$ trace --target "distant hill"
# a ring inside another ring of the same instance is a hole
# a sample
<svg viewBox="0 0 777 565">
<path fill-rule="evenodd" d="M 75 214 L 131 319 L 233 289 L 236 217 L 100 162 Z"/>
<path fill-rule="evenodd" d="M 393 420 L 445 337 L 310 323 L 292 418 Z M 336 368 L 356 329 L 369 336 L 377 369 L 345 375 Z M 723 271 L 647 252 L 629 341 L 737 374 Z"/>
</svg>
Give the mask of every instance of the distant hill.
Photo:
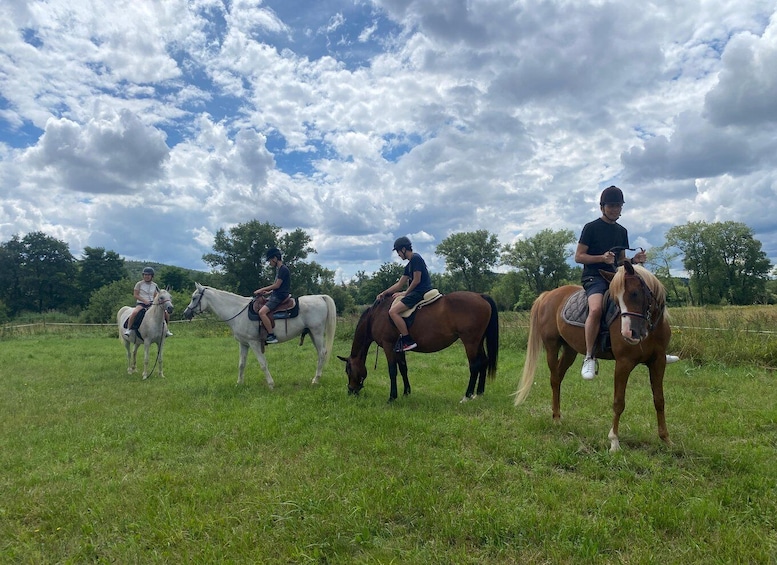
<svg viewBox="0 0 777 565">
<path fill-rule="evenodd" d="M 194 280 L 203 280 L 213 275 L 210 272 L 187 269 L 163 264 L 151 261 L 134 261 L 125 259 L 124 265 L 130 279 L 135 280 L 135 279 L 140 280 L 142 277 L 142 269 L 148 266 L 153 268 L 158 272 L 164 268 L 176 268 L 181 270 Z"/>
</svg>

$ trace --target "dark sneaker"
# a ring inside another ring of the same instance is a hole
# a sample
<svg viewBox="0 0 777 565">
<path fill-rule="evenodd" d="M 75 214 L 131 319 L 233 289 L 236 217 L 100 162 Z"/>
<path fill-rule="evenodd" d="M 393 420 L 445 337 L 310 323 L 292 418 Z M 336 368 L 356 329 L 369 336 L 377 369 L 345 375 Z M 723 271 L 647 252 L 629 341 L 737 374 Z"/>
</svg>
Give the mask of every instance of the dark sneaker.
<svg viewBox="0 0 777 565">
<path fill-rule="evenodd" d="M 402 351 L 405 352 L 416 348 L 417 344 L 410 336 L 406 336 L 402 347 Z"/>
<path fill-rule="evenodd" d="M 270 334 L 269 333 L 265 341 L 266 344 L 274 344 L 278 343 L 278 340 L 274 333 Z"/>
</svg>

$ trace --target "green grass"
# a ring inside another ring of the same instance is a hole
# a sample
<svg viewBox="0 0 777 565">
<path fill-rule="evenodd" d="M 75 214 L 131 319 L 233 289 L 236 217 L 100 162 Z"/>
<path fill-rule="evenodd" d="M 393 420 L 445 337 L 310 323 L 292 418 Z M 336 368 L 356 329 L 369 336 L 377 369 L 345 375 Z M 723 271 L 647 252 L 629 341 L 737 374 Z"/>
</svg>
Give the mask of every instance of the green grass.
<svg viewBox="0 0 777 565">
<path fill-rule="evenodd" d="M 310 386 L 316 365 L 313 345 L 282 344 L 268 349 L 268 362 L 277 387 L 270 392 L 254 357 L 250 357 L 244 386 L 236 386 L 238 346 L 220 324 L 176 325 L 165 354 L 165 379 L 127 376 L 124 351 L 113 331 L 85 331 L 75 335 L 23 335 L 0 341 L 0 562 L 15 563 L 692 563 L 774 563 L 777 559 L 777 393 L 772 372 L 762 364 L 680 363 L 668 366 L 665 388 L 671 447 L 659 441 L 645 367 L 633 371 L 621 426 L 622 453 L 610 454 L 607 433 L 611 424 L 612 362 L 602 361 L 600 377 L 589 383 L 579 378 L 579 359 L 562 387 L 562 424 L 552 424 L 547 369 L 541 371 L 528 401 L 518 409 L 511 404 L 523 361 L 521 329 L 505 327 L 498 378 L 477 401 L 459 405 L 467 384 L 465 355 L 459 345 L 434 355 L 408 354 L 413 394 L 388 405 L 388 379 L 382 354 L 376 371 L 374 345 L 368 361 L 369 375 L 362 396 L 347 396 L 343 365 L 333 357 L 319 386 Z M 348 355 L 352 321 L 341 322 L 336 354 Z"/>
</svg>

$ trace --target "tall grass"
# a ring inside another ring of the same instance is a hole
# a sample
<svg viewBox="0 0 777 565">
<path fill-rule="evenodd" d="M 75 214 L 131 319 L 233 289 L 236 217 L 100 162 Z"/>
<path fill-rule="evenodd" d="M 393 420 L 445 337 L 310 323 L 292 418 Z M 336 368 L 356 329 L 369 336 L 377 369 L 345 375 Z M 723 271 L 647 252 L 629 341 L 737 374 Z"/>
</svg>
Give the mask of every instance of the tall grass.
<svg viewBox="0 0 777 565">
<path fill-rule="evenodd" d="M 659 441 L 645 368 L 633 372 L 621 429 L 623 452 L 611 455 L 606 435 L 611 419 L 612 363 L 603 361 L 599 379 L 583 383 L 576 363 L 563 386 L 562 424 L 551 424 L 547 372 L 540 372 L 533 393 L 520 409 L 511 405 L 523 358 L 520 324 L 506 316 L 498 377 L 479 400 L 459 405 L 466 385 L 466 360 L 460 345 L 434 355 L 409 354 L 413 394 L 389 405 L 385 360 L 371 351 L 366 389 L 359 397 L 347 396 L 343 366 L 333 358 L 319 386 L 310 386 L 316 365 L 313 346 L 288 343 L 267 349 L 276 388 L 268 391 L 255 359 L 248 364 L 245 386 L 236 386 L 238 346 L 219 323 L 176 325 L 165 351 L 165 379 L 127 376 L 124 352 L 115 332 L 72 335 L 28 335 L 0 341 L 0 489 L 0 561 L 12 563 L 614 563 L 770 563 L 777 554 L 777 505 L 774 454 L 777 447 L 777 395 L 772 372 L 755 363 L 729 367 L 683 362 L 669 366 L 666 379 L 667 421 L 675 445 L 665 446 Z M 346 356 L 350 349 L 349 320 L 340 322 L 335 352 Z"/>
</svg>

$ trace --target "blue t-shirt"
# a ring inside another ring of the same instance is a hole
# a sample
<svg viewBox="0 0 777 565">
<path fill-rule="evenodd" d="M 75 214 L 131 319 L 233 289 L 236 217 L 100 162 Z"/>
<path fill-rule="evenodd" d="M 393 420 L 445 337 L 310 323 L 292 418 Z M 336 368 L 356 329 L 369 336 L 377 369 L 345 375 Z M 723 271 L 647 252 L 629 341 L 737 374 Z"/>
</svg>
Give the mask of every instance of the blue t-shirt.
<svg viewBox="0 0 777 565">
<path fill-rule="evenodd" d="M 425 262 L 419 254 L 413 252 L 413 255 L 405 267 L 403 274 L 409 278 L 409 282 L 412 282 L 414 274 L 418 270 L 421 274 L 420 280 L 418 286 L 413 289 L 413 292 L 419 292 L 422 294 L 427 292 L 433 288 L 430 276 Z"/>
<path fill-rule="evenodd" d="M 614 247 L 620 247 L 629 248 L 628 233 L 624 227 L 617 223 L 609 223 L 599 218 L 586 224 L 583 229 L 578 243 L 588 246 L 587 253 L 591 255 L 602 255 Z M 600 276 L 599 269 L 614 272 L 618 269 L 615 264 L 611 265 L 606 263 L 594 263 L 583 266 L 582 277 L 595 276 Z"/>
<path fill-rule="evenodd" d="M 281 284 L 279 288 L 273 290 L 272 295 L 282 300 L 289 296 L 290 292 L 290 271 L 286 265 L 282 264 L 277 270 L 276 276 L 276 280 L 281 279 Z"/>
</svg>

